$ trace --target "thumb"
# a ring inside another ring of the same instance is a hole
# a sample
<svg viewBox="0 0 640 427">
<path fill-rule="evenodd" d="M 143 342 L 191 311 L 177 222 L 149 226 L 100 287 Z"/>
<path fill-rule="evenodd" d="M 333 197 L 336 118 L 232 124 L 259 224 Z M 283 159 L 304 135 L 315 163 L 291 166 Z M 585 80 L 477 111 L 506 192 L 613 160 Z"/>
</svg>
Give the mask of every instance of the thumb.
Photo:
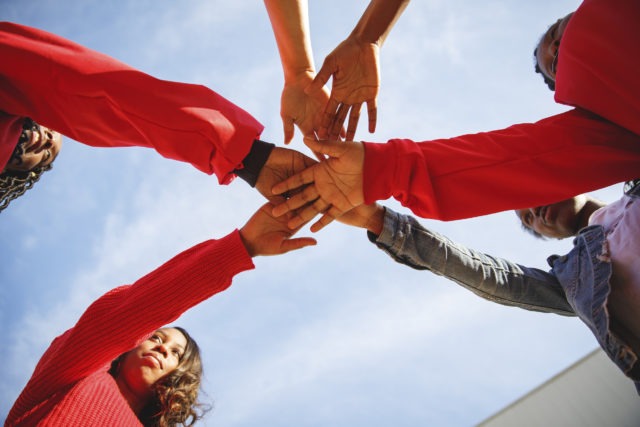
<svg viewBox="0 0 640 427">
<path fill-rule="evenodd" d="M 328 81 L 332 74 L 329 68 L 325 62 L 321 68 L 318 72 L 311 84 L 308 85 L 305 89 L 305 93 L 309 95 L 317 92 L 321 90 Z"/>
<path fill-rule="evenodd" d="M 324 155 L 327 155 L 331 157 L 335 157 L 338 149 L 342 148 L 342 144 L 340 140 L 318 140 L 315 138 L 309 137 L 305 137 L 304 140 L 305 145 L 317 155 L 317 153 Z"/>
<path fill-rule="evenodd" d="M 294 121 L 286 118 L 283 118 L 284 145 L 289 144 L 292 140 L 294 136 L 295 129 L 294 128 Z"/>
<path fill-rule="evenodd" d="M 314 238 L 306 237 L 299 238 L 295 238 L 286 240 L 281 243 L 279 254 L 283 254 L 292 251 L 298 250 L 308 246 L 313 246 L 317 244 L 317 242 Z"/>
</svg>

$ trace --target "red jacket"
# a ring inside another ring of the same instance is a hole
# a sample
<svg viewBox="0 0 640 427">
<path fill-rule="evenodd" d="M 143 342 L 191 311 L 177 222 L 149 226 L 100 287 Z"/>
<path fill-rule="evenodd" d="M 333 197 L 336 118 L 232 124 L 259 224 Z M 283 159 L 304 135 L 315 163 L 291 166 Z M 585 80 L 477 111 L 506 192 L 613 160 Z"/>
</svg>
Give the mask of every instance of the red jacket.
<svg viewBox="0 0 640 427">
<path fill-rule="evenodd" d="M 186 310 L 230 286 L 233 277 L 240 272 L 254 268 L 237 231 L 219 240 L 209 240 L 186 250 L 133 284 L 113 289 L 92 304 L 85 312 L 74 327 L 55 339 L 40 360 L 31 378 L 9 412 L 5 426 L 32 426 L 39 425 L 62 426 L 135 426 L 141 424 L 121 394 L 115 381 L 107 372 L 113 359 L 135 347 L 157 329 L 175 320 Z"/>
<path fill-rule="evenodd" d="M 502 130 L 424 142 L 396 139 L 385 144 L 365 143 L 364 194 L 366 203 L 394 197 L 419 216 L 445 220 L 461 219 L 511 209 L 527 208 L 547 204 L 640 176 L 640 32 L 636 27 L 640 19 L 640 3 L 636 0 L 585 0 L 572 17 L 563 35 L 559 53 L 555 97 L 557 102 L 577 107 L 573 110 L 533 123 L 515 125 Z"/>
<path fill-rule="evenodd" d="M 0 111 L 6 114 L 0 114 L 0 171 L 4 168 L 19 138 L 22 118 L 26 116 L 79 142 L 98 147 L 140 146 L 154 148 L 165 157 L 190 163 L 199 170 L 209 174 L 215 173 L 220 183 L 227 183 L 232 179 L 231 171 L 238 166 L 248 153 L 254 139 L 258 138 L 263 129 L 262 125 L 248 113 L 211 90 L 203 86 L 159 80 L 112 58 L 45 31 L 2 21 L 0 29 Z"/>
</svg>

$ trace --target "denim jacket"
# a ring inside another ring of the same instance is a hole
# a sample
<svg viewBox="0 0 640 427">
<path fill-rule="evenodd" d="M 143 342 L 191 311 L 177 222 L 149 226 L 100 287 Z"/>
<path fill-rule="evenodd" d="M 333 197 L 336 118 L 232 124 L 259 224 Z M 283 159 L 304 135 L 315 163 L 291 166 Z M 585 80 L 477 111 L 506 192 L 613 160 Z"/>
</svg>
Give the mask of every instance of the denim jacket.
<svg viewBox="0 0 640 427">
<path fill-rule="evenodd" d="M 633 380 L 640 395 L 640 378 L 637 367 L 631 374 L 637 356 L 630 347 L 609 331 L 609 319 L 606 303 L 610 290 L 611 264 L 603 250 L 605 241 L 605 232 L 602 226 L 596 225 L 583 228 L 574 240 L 574 247 L 568 254 L 561 256 L 553 255 L 547 259 L 552 270 L 547 271 L 528 267 L 482 253 L 455 243 L 444 236 L 424 228 L 412 217 L 403 215 L 386 208 L 383 230 L 379 236 L 369 233 L 369 239 L 396 261 L 416 269 L 425 269 L 454 281 L 478 295 L 493 302 L 535 311 L 548 312 L 569 316 L 578 316 L 590 329 L 605 352 L 624 373 Z M 633 197 L 640 197 L 640 184 L 630 187 L 627 194 Z"/>
</svg>

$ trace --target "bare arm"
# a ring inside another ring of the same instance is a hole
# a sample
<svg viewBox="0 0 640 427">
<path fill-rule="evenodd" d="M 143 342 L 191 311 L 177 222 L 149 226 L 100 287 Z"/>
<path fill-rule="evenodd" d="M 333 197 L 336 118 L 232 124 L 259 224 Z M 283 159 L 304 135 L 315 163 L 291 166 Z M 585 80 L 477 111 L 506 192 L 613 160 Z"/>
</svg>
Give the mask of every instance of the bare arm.
<svg viewBox="0 0 640 427">
<path fill-rule="evenodd" d="M 271 22 L 282 64 L 284 76 L 284 87 L 281 98 L 281 114 L 284 129 L 285 143 L 289 143 L 294 137 L 294 124 L 298 126 L 304 136 L 313 136 L 317 131 L 320 124 L 320 116 L 329 98 L 328 91 L 323 90 L 306 93 L 307 87 L 312 83 L 315 76 L 315 69 L 311 44 L 308 14 L 308 4 L 306 0 L 265 0 L 264 2 Z"/>
</svg>

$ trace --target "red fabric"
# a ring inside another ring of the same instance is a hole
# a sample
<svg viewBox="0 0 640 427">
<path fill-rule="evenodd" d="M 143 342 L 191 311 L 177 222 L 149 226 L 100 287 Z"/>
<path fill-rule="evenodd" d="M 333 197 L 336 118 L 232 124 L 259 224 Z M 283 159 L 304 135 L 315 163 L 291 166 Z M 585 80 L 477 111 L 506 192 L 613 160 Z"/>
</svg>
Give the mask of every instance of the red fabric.
<svg viewBox="0 0 640 427">
<path fill-rule="evenodd" d="M 640 20 L 640 2 L 633 0 L 585 0 L 572 17 L 565 31 L 561 44 L 556 85 L 556 101 L 579 108 L 530 124 L 520 124 L 501 130 L 432 141 L 391 140 L 386 144 L 365 143 L 364 194 L 367 203 L 394 197 L 420 217 L 448 220 L 460 219 L 502 211 L 543 205 L 640 176 L 640 37 L 637 25 Z"/>
<path fill-rule="evenodd" d="M 92 304 L 81 317 L 75 326 L 54 340 L 39 362 L 32 376 L 8 415 L 5 426 L 27 426 L 40 425 L 63 426 L 131 426 L 140 425 L 136 417 L 119 391 L 117 385 L 107 372 L 111 361 L 121 354 L 135 347 L 157 329 L 177 319 L 184 311 L 230 286 L 233 276 L 254 267 L 237 231 L 219 240 L 210 240 L 188 249 L 133 284 L 113 289 Z"/>
<path fill-rule="evenodd" d="M 220 183 L 228 183 L 233 177 L 231 171 L 238 166 L 248 153 L 252 143 L 262 132 L 263 126 L 245 111 L 204 86 L 159 80 L 114 59 L 55 35 L 34 28 L 3 22 L 0 27 L 0 111 L 17 116 L 29 116 L 37 122 L 82 143 L 98 147 L 140 146 L 153 148 L 165 157 L 190 163 L 199 170 L 209 174 L 215 173 Z M 19 135 L 0 128 L 1 144 L 16 145 Z M 7 161 L 0 155 L 0 170 Z"/>
</svg>

